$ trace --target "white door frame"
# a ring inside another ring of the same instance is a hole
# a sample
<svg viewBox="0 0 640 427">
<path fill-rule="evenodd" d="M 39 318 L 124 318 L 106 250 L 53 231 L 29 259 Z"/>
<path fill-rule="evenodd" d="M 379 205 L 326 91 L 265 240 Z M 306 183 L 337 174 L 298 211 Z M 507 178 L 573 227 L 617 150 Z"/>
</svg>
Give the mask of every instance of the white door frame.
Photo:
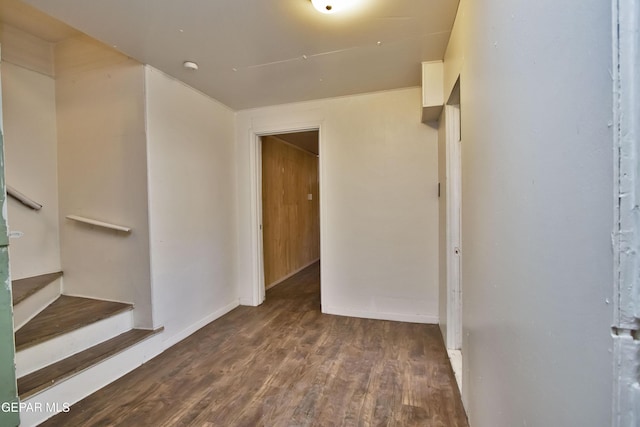
<svg viewBox="0 0 640 427">
<path fill-rule="evenodd" d="M 261 136 L 318 130 L 319 169 L 320 241 L 320 256 L 323 260 L 323 246 L 325 228 L 324 213 L 324 193 L 322 188 L 323 178 L 323 134 L 321 121 L 308 122 L 291 124 L 270 125 L 249 129 L 251 145 L 251 191 L 252 195 L 251 206 L 251 221 L 252 227 L 251 236 L 253 251 L 253 274 L 252 293 L 253 305 L 257 306 L 263 303 L 265 299 L 264 266 L 263 233 L 262 228 L 262 145 Z M 323 302 L 322 282 L 320 283 L 321 306 Z"/>
<path fill-rule="evenodd" d="M 640 388 L 637 383 L 640 364 L 638 336 L 640 332 L 640 220 L 636 209 L 640 201 L 640 129 L 640 77 L 638 73 L 640 66 L 640 0 L 612 0 L 613 64 L 612 68 L 613 92 L 614 198 L 614 223 L 613 242 L 614 270 L 613 303 L 614 307 L 613 332 L 613 378 L 612 427 L 628 427 L 637 426 L 640 419 Z"/>
<path fill-rule="evenodd" d="M 445 105 L 446 147 L 446 250 L 447 275 L 446 279 L 447 287 L 447 326 L 446 331 L 447 348 L 451 350 L 460 350 L 462 346 L 462 336 L 461 261 L 461 158 L 460 105 Z"/>
</svg>

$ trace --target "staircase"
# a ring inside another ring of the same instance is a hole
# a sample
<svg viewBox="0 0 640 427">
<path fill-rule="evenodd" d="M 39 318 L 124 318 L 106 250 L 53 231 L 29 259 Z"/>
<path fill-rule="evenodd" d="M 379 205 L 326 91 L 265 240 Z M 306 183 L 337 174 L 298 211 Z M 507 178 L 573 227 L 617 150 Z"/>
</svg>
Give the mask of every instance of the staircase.
<svg viewBox="0 0 640 427">
<path fill-rule="evenodd" d="M 21 426 L 34 426 L 62 411 L 69 411 L 69 406 L 101 388 L 142 364 L 160 352 L 159 329 L 153 330 L 133 329 L 132 304 L 61 295 L 62 271 L 13 281 L 12 286 L 14 313 L 16 356 L 16 372 L 18 379 L 18 391 L 21 403 L 27 406 L 21 412 Z"/>
</svg>

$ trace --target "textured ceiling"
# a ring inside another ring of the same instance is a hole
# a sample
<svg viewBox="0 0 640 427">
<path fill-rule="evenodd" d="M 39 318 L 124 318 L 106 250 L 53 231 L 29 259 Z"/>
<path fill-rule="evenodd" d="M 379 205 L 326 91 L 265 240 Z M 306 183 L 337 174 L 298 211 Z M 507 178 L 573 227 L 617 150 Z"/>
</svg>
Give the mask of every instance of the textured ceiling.
<svg viewBox="0 0 640 427">
<path fill-rule="evenodd" d="M 420 62 L 442 59 L 457 10 L 458 0 L 355 0 L 355 6 L 339 14 L 328 15 L 317 12 L 307 0 L 24 0 L 45 12 L 140 61 L 151 65 L 181 80 L 236 110 L 254 107 L 420 85 Z M 198 62 L 199 71 L 185 70 L 181 64 L 186 60 Z"/>
</svg>

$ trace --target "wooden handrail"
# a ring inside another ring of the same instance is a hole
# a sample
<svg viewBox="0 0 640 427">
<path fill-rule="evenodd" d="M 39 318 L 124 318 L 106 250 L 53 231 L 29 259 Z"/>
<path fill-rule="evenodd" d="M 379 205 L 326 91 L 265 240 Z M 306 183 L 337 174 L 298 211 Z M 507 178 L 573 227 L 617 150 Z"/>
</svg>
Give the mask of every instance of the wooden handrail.
<svg viewBox="0 0 640 427">
<path fill-rule="evenodd" d="M 75 215 L 67 215 L 66 218 L 72 220 L 101 227 L 111 229 L 128 233 L 131 232 L 131 228 L 129 227 L 118 225 L 96 220 Z"/>
<path fill-rule="evenodd" d="M 24 205 L 32 209 L 37 211 L 41 209 L 42 205 L 36 202 L 32 199 L 8 185 L 6 186 L 7 194 Z"/>
</svg>

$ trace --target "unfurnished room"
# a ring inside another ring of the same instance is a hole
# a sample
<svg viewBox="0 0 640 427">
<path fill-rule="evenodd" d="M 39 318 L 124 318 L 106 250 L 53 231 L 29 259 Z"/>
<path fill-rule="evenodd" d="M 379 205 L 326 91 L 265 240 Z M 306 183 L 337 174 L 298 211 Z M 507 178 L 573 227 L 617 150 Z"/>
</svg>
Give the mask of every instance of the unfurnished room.
<svg viewBox="0 0 640 427">
<path fill-rule="evenodd" d="M 65 426 L 297 427 L 302 426 L 491 427 L 637 427 L 640 422 L 640 215 L 640 0 L 525 1 L 521 0 L 0 0 L 0 282 L 0 427 Z"/>
</svg>

